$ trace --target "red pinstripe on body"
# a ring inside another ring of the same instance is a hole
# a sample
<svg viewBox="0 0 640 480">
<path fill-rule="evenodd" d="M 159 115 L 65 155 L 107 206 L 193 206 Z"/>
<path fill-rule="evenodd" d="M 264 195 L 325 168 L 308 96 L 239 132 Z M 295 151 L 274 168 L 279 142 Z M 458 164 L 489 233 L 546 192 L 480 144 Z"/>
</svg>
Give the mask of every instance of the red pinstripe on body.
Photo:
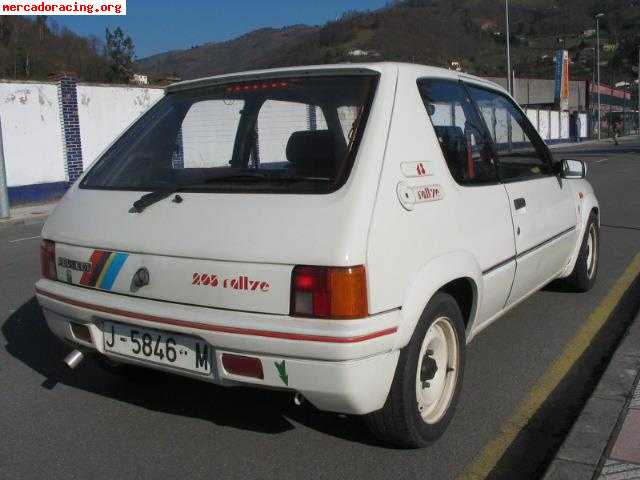
<svg viewBox="0 0 640 480">
<path fill-rule="evenodd" d="M 67 304 L 100 312 L 151 322 L 215 332 L 272 338 L 313 342 L 342 344 L 357 343 L 397 333 L 397 327 L 392 327 L 382 330 L 362 335 L 350 337 L 340 337 L 313 335 L 271 331 L 214 325 L 180 320 L 101 306 L 75 300 L 36 288 L 36 293 Z"/>
</svg>

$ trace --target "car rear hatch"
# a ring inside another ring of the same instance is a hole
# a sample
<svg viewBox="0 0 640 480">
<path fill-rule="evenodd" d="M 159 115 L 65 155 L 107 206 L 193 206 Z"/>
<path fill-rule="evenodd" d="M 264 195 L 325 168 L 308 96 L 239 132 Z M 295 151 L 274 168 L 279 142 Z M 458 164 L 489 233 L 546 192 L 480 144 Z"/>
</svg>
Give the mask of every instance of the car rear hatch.
<svg viewBox="0 0 640 480">
<path fill-rule="evenodd" d="M 366 121 L 376 118 L 376 129 L 387 126 L 389 115 L 375 115 L 375 110 L 391 111 L 390 101 L 373 102 L 379 77 L 375 71 L 344 69 L 337 84 L 314 83 L 312 92 L 306 96 L 304 75 L 299 72 L 284 72 L 268 85 L 289 84 L 276 91 L 267 86 L 257 109 L 246 92 L 260 91 L 269 81 L 265 76 L 236 79 L 211 86 L 198 85 L 193 91 L 180 87 L 174 101 L 171 92 L 127 131 L 100 157 L 81 182 L 72 187 L 45 225 L 42 238 L 54 240 L 58 280 L 82 287 L 143 298 L 250 312 L 289 314 L 292 270 L 296 264 L 345 266 L 365 263 L 366 236 L 376 189 L 360 187 L 375 184 L 382 162 L 384 136 L 367 133 Z M 354 95 L 340 94 L 344 105 L 331 106 L 321 103 L 338 87 L 345 92 L 353 80 Z M 133 205 L 147 194 L 157 194 L 140 210 Z M 370 163 L 369 169 L 357 168 L 364 154 Z M 213 118 L 230 112 L 236 117 L 219 122 Z M 247 142 L 258 128 L 259 143 Z M 393 78 L 385 88 L 393 89 Z"/>
</svg>

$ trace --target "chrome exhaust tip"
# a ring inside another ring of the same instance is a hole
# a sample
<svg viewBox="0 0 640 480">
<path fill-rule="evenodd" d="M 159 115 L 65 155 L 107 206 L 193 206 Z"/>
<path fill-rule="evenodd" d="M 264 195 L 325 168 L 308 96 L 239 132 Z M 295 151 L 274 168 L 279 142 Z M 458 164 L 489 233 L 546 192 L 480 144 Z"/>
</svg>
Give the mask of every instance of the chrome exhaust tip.
<svg viewBox="0 0 640 480">
<path fill-rule="evenodd" d="M 74 350 L 65 357 L 64 362 L 70 369 L 74 369 L 81 363 L 84 358 L 84 353 L 79 350 Z"/>
<path fill-rule="evenodd" d="M 301 406 L 304 402 L 304 397 L 298 392 L 296 392 L 293 399 L 296 406 Z"/>
</svg>

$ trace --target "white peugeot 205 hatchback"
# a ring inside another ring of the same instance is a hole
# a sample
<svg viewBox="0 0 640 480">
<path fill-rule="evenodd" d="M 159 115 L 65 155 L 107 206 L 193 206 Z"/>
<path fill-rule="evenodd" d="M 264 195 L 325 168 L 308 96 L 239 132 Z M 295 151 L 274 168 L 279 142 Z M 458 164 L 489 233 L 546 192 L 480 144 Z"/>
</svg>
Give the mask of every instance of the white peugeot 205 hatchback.
<svg viewBox="0 0 640 480">
<path fill-rule="evenodd" d="M 42 277 L 35 289 L 51 331 L 77 348 L 66 359 L 72 367 L 89 354 L 106 367 L 124 373 L 146 366 L 227 386 L 241 385 L 288 390 L 322 410 L 363 416 L 373 432 L 385 441 L 407 447 L 422 447 L 442 434 L 451 419 L 461 388 L 467 343 L 496 319 L 553 280 L 561 279 L 577 291 L 587 291 L 595 282 L 599 254 L 599 206 L 581 161 L 554 159 L 523 111 L 500 86 L 466 74 L 416 65 L 384 63 L 303 67 L 249 72 L 178 83 L 167 88 L 166 95 L 122 134 L 69 190 L 43 227 Z"/>
</svg>

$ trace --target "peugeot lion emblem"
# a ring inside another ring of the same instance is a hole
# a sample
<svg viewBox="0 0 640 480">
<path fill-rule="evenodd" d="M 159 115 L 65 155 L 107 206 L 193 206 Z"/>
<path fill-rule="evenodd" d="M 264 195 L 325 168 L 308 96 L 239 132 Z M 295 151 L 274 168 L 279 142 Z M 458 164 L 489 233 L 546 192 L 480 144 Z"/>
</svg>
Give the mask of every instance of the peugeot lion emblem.
<svg viewBox="0 0 640 480">
<path fill-rule="evenodd" d="M 150 275 L 148 269 L 143 267 L 137 270 L 133 277 L 132 282 L 132 291 L 134 291 L 145 286 L 149 284 L 150 280 Z"/>
</svg>

